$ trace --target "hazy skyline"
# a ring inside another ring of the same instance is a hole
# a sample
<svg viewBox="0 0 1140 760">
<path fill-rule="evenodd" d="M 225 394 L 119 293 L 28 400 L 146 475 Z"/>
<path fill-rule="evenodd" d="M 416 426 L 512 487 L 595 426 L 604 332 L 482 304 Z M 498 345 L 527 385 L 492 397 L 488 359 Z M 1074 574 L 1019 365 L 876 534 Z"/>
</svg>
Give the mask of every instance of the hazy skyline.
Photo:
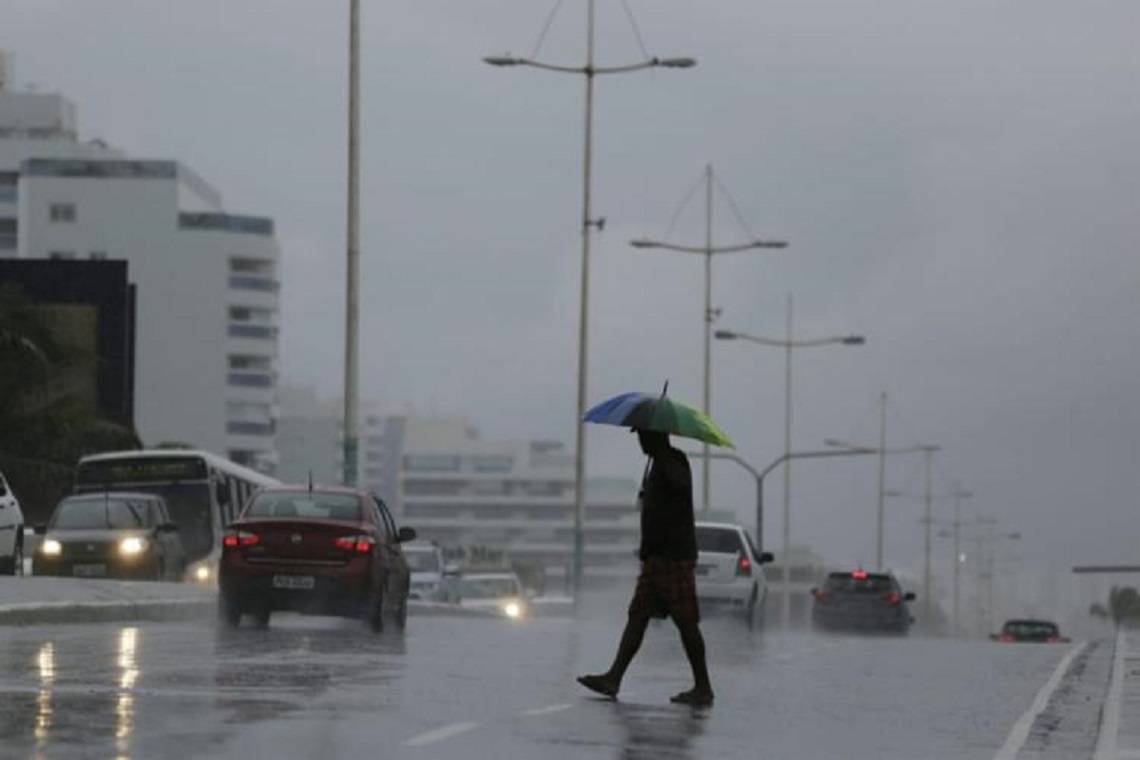
<svg viewBox="0 0 1140 760">
<path fill-rule="evenodd" d="M 595 180 L 596 212 L 608 220 L 593 249 L 589 397 L 661 386 L 696 404 L 701 393 L 701 266 L 699 258 L 630 250 L 630 237 L 659 236 L 707 161 L 713 163 L 756 235 L 790 240 L 788 251 L 723 257 L 715 263 L 714 303 L 725 310 L 717 327 L 781 335 L 786 292 L 796 294 L 798 336 L 865 333 L 867 347 L 806 350 L 796 355 L 796 447 L 815 448 L 828 436 L 875 440 L 877 393 L 891 394 L 890 443 L 940 443 L 937 491 L 959 480 L 978 495 L 970 504 L 1026 535 L 1015 555 L 1056 564 L 1136 559 L 1140 406 L 1136 401 L 1140 174 L 1137 29 L 1140 7 L 1128 2 L 907 3 L 858 2 L 630 2 L 651 55 L 695 55 L 698 68 L 605 78 L 598 83 Z M 497 0 L 456 3 L 363 2 L 362 390 L 383 404 L 466 416 L 488 436 L 573 439 L 582 91 L 580 78 L 485 66 L 485 53 L 529 54 L 551 4 Z M 78 105 L 82 138 L 101 138 L 137 157 L 177 157 L 222 189 L 228 210 L 275 216 L 283 252 L 283 382 L 336 394 L 341 380 L 344 198 L 345 8 L 332 4 L 208 0 L 197 4 L 14 0 L 4 7 L 0 46 L 15 53 L 15 82 L 69 95 Z M 796 466 L 792 537 L 841 562 L 873 561 L 875 466 L 867 459 Z M 782 352 L 735 344 L 714 345 L 713 411 L 749 461 L 764 464 L 782 451 Z M 636 476 L 637 449 L 621 431 L 591 429 L 590 472 Z M 887 555 L 896 564 L 917 568 L 920 504 L 891 500 Z M 599 0 L 600 58 L 611 63 L 641 57 L 617 0 Z M 581 60 L 582 2 L 565 2 L 542 56 L 567 63 Z M 752 483 L 729 464 L 715 467 L 714 502 L 752 521 Z M 892 460 L 889 486 L 916 491 L 921 485 L 921 459 Z M 672 239 L 699 243 L 703 234 L 699 202 L 680 217 Z M 777 546 L 780 478 L 768 482 L 768 546 Z M 726 206 L 718 206 L 715 234 L 726 241 L 741 235 Z"/>
</svg>

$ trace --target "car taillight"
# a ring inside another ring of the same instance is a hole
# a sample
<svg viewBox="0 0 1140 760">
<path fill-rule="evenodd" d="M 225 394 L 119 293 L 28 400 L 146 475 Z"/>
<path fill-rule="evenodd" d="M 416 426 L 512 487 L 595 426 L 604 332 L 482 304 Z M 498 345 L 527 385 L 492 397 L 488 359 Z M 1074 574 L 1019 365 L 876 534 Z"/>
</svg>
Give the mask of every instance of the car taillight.
<svg viewBox="0 0 1140 760">
<path fill-rule="evenodd" d="M 752 572 L 752 563 L 748 556 L 742 553 L 739 558 L 736 569 L 736 576 L 751 576 Z"/>
<path fill-rule="evenodd" d="M 1002 633 L 999 637 L 999 641 L 1002 642 L 1009 643 L 1014 641 L 1014 637 L 1011 635 L 1006 633 Z"/>
<path fill-rule="evenodd" d="M 856 580 L 868 580 L 868 573 L 862 570 L 859 570 L 852 572 L 851 577 Z"/>
<path fill-rule="evenodd" d="M 223 539 L 223 546 L 231 548 L 242 547 L 255 545 L 260 542 L 260 536 L 254 533 L 245 531 L 231 531 L 226 534 Z"/>
<path fill-rule="evenodd" d="M 334 541 L 334 546 L 339 549 L 360 554 L 370 554 L 375 545 L 375 541 L 371 536 L 365 535 L 350 535 L 338 537 Z"/>
<path fill-rule="evenodd" d="M 892 592 L 886 595 L 887 604 L 895 605 L 900 604 L 902 600 L 902 595 L 896 592 Z"/>
<path fill-rule="evenodd" d="M 1047 638 L 1047 643 L 1061 643 L 1065 640 L 1061 636 L 1057 635 L 1052 635 Z"/>
</svg>

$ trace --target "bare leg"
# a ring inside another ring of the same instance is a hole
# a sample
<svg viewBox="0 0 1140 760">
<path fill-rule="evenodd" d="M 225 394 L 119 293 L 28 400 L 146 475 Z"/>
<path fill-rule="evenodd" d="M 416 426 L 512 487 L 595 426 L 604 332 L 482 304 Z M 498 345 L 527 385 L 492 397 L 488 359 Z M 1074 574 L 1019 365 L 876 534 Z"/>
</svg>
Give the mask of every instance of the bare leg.
<svg viewBox="0 0 1140 760">
<path fill-rule="evenodd" d="M 578 678 L 579 683 L 594 691 L 610 697 L 616 696 L 625 673 L 641 644 L 649 621 L 648 617 L 637 615 L 630 615 L 622 635 L 614 661 L 609 670 L 603 674 L 582 676 Z"/>
<path fill-rule="evenodd" d="M 696 622 L 676 622 L 683 646 L 691 667 L 694 678 L 694 687 L 691 691 L 676 695 L 672 700 L 694 704 L 711 704 L 713 693 L 707 667 L 705 645 L 699 626 Z"/>
</svg>

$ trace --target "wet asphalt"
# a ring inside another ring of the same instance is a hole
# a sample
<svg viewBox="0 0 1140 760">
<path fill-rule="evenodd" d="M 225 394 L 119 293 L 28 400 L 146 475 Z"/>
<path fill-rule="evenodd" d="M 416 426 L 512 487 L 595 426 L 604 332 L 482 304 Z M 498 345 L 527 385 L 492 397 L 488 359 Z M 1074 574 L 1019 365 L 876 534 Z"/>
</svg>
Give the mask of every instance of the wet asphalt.
<svg viewBox="0 0 1140 760">
<path fill-rule="evenodd" d="M 990 760 L 1066 651 L 1064 647 L 995 645 L 990 642 L 846 637 L 771 631 L 748 633 L 736 620 L 714 619 L 704 623 L 717 702 L 709 711 L 669 705 L 667 696 L 689 686 L 687 664 L 670 623 L 653 623 L 617 703 L 593 697 L 573 682 L 573 675 L 605 669 L 620 631 L 623 611 L 616 607 L 610 620 L 537 619 L 514 623 L 504 620 L 439 617 L 411 618 L 407 633 L 372 634 L 353 621 L 279 615 L 267 630 L 219 628 L 214 621 L 0 628 L 0 758 L 354 758 L 358 757 L 457 758 L 838 758 Z"/>
</svg>

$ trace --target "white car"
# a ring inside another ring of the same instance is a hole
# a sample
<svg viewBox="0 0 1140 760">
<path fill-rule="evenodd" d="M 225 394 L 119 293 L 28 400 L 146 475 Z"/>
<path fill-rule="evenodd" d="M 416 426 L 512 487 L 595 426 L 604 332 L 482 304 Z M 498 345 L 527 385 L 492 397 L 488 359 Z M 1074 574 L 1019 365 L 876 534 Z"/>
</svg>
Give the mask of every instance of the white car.
<svg viewBox="0 0 1140 760">
<path fill-rule="evenodd" d="M 767 583 L 761 565 L 772 561 L 772 554 L 759 551 L 755 546 L 748 531 L 739 525 L 728 523 L 696 522 L 696 533 L 698 556 L 696 571 L 697 594 L 702 611 L 722 609 L 741 614 L 750 629 L 756 625 L 762 615 L 767 592 Z"/>
<path fill-rule="evenodd" d="M 460 606 L 497 613 L 511 619 L 518 619 L 529 616 L 528 597 L 518 576 L 512 571 L 494 572 L 464 573 L 458 580 L 458 594 Z"/>
<path fill-rule="evenodd" d="M 415 541 L 404 544 L 402 548 L 410 573 L 410 583 L 409 598 L 428 601 L 443 601 L 445 593 L 443 581 L 444 577 L 445 563 L 443 553 L 439 546 L 431 542 L 423 541 Z"/>
<path fill-rule="evenodd" d="M 0 575 L 23 575 L 23 537 L 24 521 L 19 503 L 2 473 L 0 473 Z"/>
</svg>

